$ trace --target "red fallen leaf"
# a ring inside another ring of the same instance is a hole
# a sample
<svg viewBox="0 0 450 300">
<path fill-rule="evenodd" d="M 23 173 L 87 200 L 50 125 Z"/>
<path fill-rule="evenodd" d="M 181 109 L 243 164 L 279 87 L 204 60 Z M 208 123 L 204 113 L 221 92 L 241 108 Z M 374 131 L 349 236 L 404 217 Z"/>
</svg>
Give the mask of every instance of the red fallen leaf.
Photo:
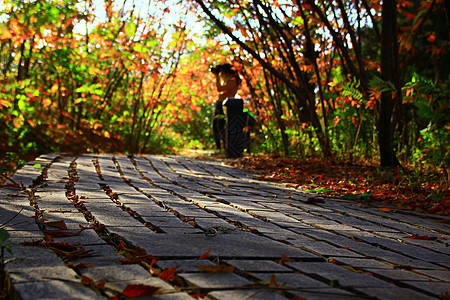
<svg viewBox="0 0 450 300">
<path fill-rule="evenodd" d="M 68 210 L 62 210 L 61 208 L 57 210 L 51 210 L 47 212 L 49 213 L 69 213 L 72 211 Z"/>
<path fill-rule="evenodd" d="M 47 231 L 47 234 L 54 237 L 67 237 L 76 236 L 80 234 L 83 230 L 79 230 L 78 232 L 73 232 L 55 231 Z"/>
<path fill-rule="evenodd" d="M 164 272 L 160 273 L 158 277 L 165 281 L 168 281 L 175 275 L 176 271 L 177 268 L 168 267 Z"/>
<path fill-rule="evenodd" d="M 272 275 L 268 286 L 271 287 L 278 288 L 278 283 L 276 281 L 275 275 Z"/>
<path fill-rule="evenodd" d="M 141 261 L 137 259 L 120 259 L 120 263 L 123 264 L 140 264 Z"/>
<path fill-rule="evenodd" d="M 64 221 L 65 220 L 59 220 L 61 221 L 56 221 L 44 222 L 44 226 L 45 225 L 53 227 L 63 229 L 68 229 Z"/>
<path fill-rule="evenodd" d="M 215 265 L 211 266 L 205 265 L 197 265 L 199 266 L 195 266 L 195 267 L 204 271 L 208 273 L 233 273 L 235 269 L 233 266 L 221 265 Z"/>
<path fill-rule="evenodd" d="M 83 275 L 81 277 L 81 283 L 84 284 L 90 284 L 92 281 L 93 280 L 88 277 Z"/>
<path fill-rule="evenodd" d="M 89 264 L 85 263 L 68 263 L 70 264 L 66 264 L 66 266 L 75 270 L 76 271 L 80 271 L 80 270 L 93 268 L 93 266 Z"/>
<path fill-rule="evenodd" d="M 211 249 L 208 250 L 208 251 L 203 254 L 198 258 L 199 260 L 206 259 L 210 254 Z"/>
<path fill-rule="evenodd" d="M 89 197 L 84 196 L 80 196 L 79 199 L 89 199 Z"/>
<path fill-rule="evenodd" d="M 123 290 L 122 294 L 126 296 L 127 297 L 133 298 L 140 297 L 151 296 L 155 294 L 159 289 L 158 287 L 151 286 L 140 284 L 136 285 L 134 284 L 130 284 Z"/>
<path fill-rule="evenodd" d="M 415 235 L 411 235 L 413 236 L 405 236 L 404 238 L 414 239 L 423 240 L 436 240 L 437 238 L 437 237 L 421 236 Z"/>
<path fill-rule="evenodd" d="M 101 294 L 106 282 L 101 282 L 97 283 L 89 277 L 83 276 L 81 278 L 81 283 L 84 285 L 89 287 L 94 290 L 97 294 Z"/>
<path fill-rule="evenodd" d="M 434 213 L 443 208 L 441 205 L 442 204 L 438 204 L 434 206 L 429 209 L 428 210 L 429 213 Z"/>
<path fill-rule="evenodd" d="M 390 211 L 393 209 L 389 207 L 380 207 L 379 210 L 384 211 Z"/>
<path fill-rule="evenodd" d="M 53 241 L 49 242 L 41 243 L 42 246 L 47 247 L 57 248 L 57 249 L 65 251 L 74 251 L 79 249 L 83 249 L 84 250 L 83 246 L 79 244 L 72 244 L 64 242 L 54 242 Z"/>
<path fill-rule="evenodd" d="M 293 260 L 287 256 L 288 255 L 282 254 L 281 257 L 281 259 L 277 260 L 277 262 L 283 265 L 284 265 L 288 262 L 290 262 Z"/>
<path fill-rule="evenodd" d="M 324 203 L 326 202 L 321 198 L 315 197 L 309 197 L 307 201 L 304 203 L 309 204 Z"/>
</svg>

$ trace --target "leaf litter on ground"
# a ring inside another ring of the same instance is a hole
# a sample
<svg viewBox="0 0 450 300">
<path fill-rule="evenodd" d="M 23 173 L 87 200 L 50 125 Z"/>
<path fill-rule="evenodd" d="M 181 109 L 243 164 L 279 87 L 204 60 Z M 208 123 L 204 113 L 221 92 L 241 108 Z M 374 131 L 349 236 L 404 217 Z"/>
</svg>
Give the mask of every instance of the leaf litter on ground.
<svg viewBox="0 0 450 300">
<path fill-rule="evenodd" d="M 362 202 L 368 205 L 372 204 L 389 207 L 383 210 L 399 209 L 448 216 L 450 212 L 450 195 L 448 179 L 445 169 L 437 172 L 416 170 L 410 167 L 403 167 L 388 169 L 384 169 L 377 166 L 361 164 L 353 164 L 343 161 L 332 162 L 316 158 L 310 158 L 304 159 L 288 157 L 277 157 L 266 155 L 252 155 L 227 162 L 228 164 L 257 172 L 259 180 L 283 183 L 288 187 L 314 194 Z"/>
</svg>

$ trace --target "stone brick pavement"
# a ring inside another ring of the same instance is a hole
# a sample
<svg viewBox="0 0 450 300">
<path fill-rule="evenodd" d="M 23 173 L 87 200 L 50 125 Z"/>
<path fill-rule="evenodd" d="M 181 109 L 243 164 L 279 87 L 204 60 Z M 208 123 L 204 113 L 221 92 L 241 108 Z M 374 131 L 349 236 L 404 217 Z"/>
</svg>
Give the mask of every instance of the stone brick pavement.
<svg viewBox="0 0 450 300">
<path fill-rule="evenodd" d="M 130 284 L 158 287 L 158 291 L 151 299 L 191 299 L 202 295 L 212 299 L 332 299 L 435 299 L 450 294 L 450 231 L 449 218 L 401 211 L 385 211 L 353 202 L 325 198 L 323 203 L 307 204 L 309 195 L 279 185 L 259 181 L 246 171 L 229 167 L 218 161 L 176 156 L 145 156 L 93 155 L 68 156 L 61 154 L 42 155 L 18 171 L 11 179 L 27 189 L 7 185 L 0 188 L 0 226 L 11 234 L 9 242 L 15 243 L 12 254 L 7 254 L 5 270 L 11 285 L 10 292 L 23 299 L 101 299 L 119 295 Z M 57 228 L 63 220 L 68 229 Z M 54 238 L 52 242 L 44 239 L 46 235 Z"/>
</svg>

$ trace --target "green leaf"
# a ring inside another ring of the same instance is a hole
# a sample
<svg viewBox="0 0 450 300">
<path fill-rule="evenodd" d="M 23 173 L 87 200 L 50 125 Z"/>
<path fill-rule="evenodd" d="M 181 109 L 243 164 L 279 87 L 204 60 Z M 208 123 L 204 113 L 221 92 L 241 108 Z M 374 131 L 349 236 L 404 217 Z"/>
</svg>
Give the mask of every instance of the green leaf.
<svg viewBox="0 0 450 300">
<path fill-rule="evenodd" d="M 37 164 L 39 163 L 35 164 L 34 163 L 33 168 L 37 169 L 41 168 L 41 164 Z"/>
<path fill-rule="evenodd" d="M 4 228 L 0 229 L 0 245 L 4 246 L 6 241 L 7 240 L 8 240 L 10 236 L 8 232 L 4 229 L 2 229 Z"/>
<path fill-rule="evenodd" d="M 334 191 L 331 189 L 323 188 L 319 188 L 317 189 L 313 189 L 305 190 L 305 192 L 314 193 L 325 193 Z"/>
</svg>

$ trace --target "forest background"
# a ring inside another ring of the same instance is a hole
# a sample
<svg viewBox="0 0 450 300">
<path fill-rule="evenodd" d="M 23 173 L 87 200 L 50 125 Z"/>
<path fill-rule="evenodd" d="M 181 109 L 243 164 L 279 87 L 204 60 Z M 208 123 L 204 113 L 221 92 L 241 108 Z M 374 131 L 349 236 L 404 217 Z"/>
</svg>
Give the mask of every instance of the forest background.
<svg viewBox="0 0 450 300">
<path fill-rule="evenodd" d="M 325 162 L 346 164 L 404 168 L 388 174 L 374 168 L 370 175 L 391 179 L 390 184 L 408 183 L 408 188 L 415 191 L 426 189 L 426 210 L 448 211 L 442 192 L 448 191 L 449 147 L 449 3 L 442 0 L 320 0 L 184 0 L 178 1 L 150 0 L 106 1 L 76 0 L 4 0 L 0 17 L 0 152 L 2 173 L 12 169 L 39 153 L 58 152 L 176 153 L 182 149 L 211 149 L 213 144 L 210 128 L 213 106 L 217 93 L 210 68 L 221 63 L 231 63 L 244 80 L 239 94 L 257 121 L 253 133 L 252 153 L 271 155 L 272 166 L 278 167 L 267 179 L 275 180 L 301 174 L 280 160 L 287 157 L 317 159 L 309 170 Z M 247 158 L 240 162 L 256 168 L 255 158 Z M 374 192 L 365 187 L 357 196 L 373 196 Z M 353 177 L 354 182 L 370 176 L 365 175 Z M 317 181 L 308 185 L 318 188 Z M 344 184 L 355 186 L 348 179 Z M 425 169 L 428 177 L 422 177 Z"/>
</svg>

